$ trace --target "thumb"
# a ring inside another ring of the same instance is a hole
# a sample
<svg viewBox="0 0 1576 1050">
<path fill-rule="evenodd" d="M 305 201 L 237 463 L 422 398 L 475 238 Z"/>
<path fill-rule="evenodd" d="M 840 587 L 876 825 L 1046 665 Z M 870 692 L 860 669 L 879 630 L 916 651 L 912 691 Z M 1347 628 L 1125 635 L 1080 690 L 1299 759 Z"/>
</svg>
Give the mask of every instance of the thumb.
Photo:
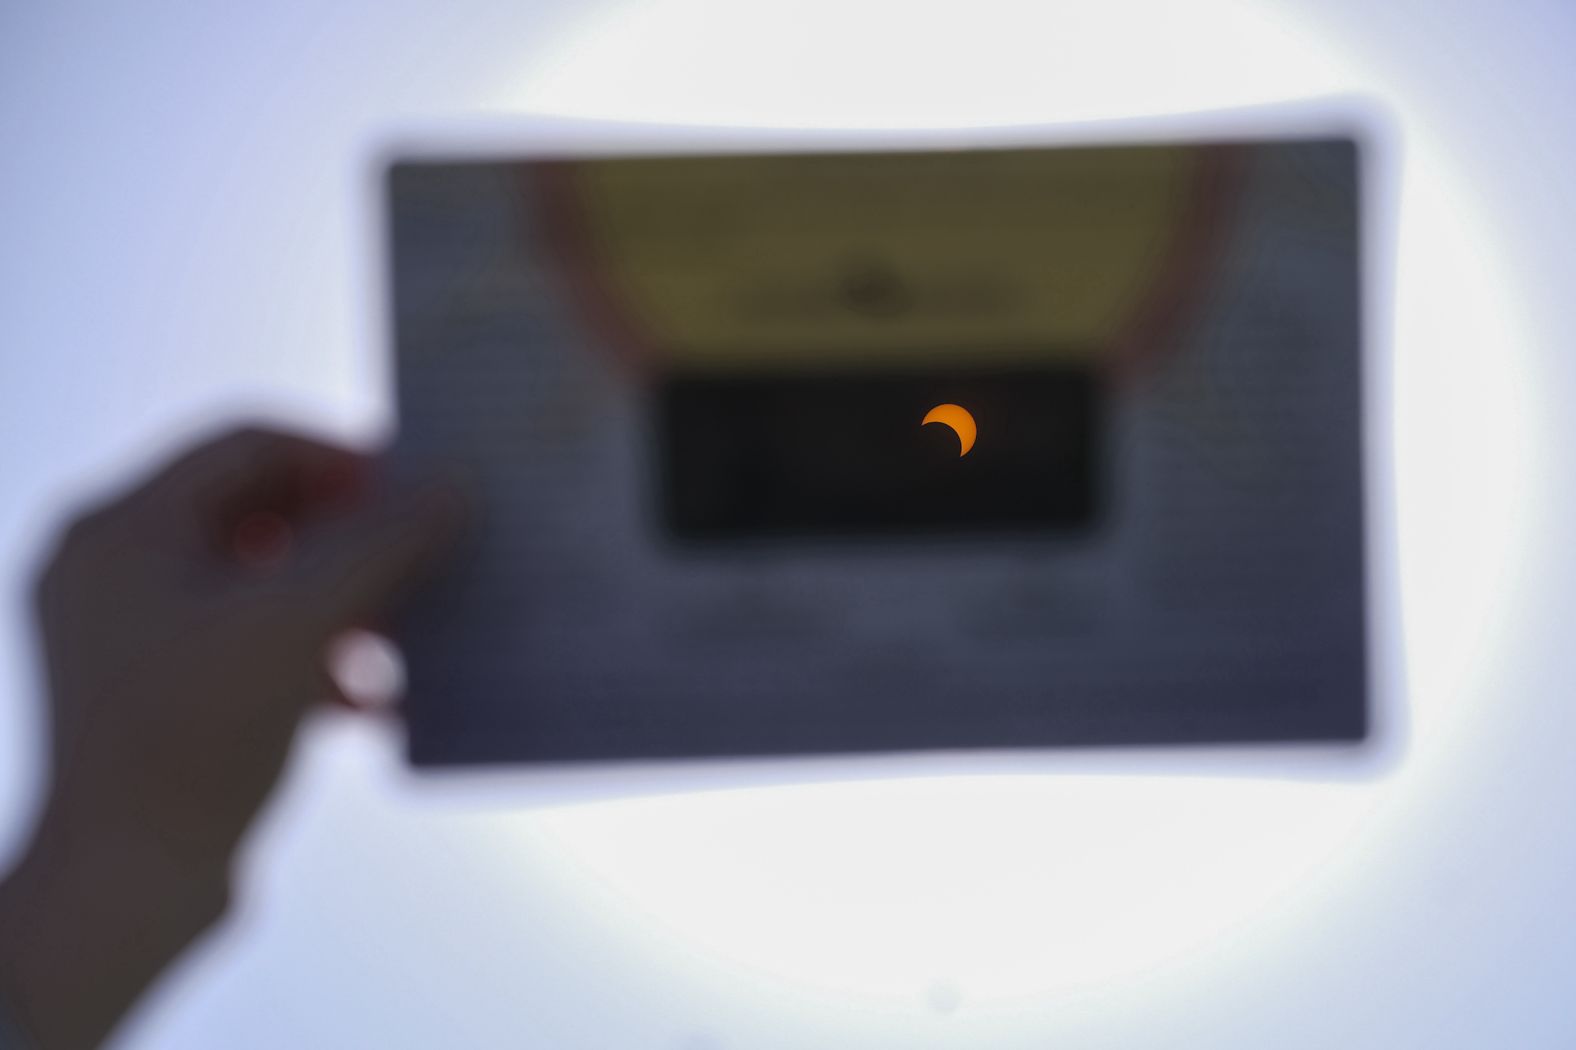
<svg viewBox="0 0 1576 1050">
<path fill-rule="evenodd" d="M 436 482 L 417 487 L 383 492 L 347 515 L 322 525 L 304 546 L 281 582 L 299 600 L 301 612 L 317 630 L 327 634 L 380 618 L 406 589 L 428 574 L 457 538 L 466 516 L 464 502 L 454 485 Z"/>
</svg>

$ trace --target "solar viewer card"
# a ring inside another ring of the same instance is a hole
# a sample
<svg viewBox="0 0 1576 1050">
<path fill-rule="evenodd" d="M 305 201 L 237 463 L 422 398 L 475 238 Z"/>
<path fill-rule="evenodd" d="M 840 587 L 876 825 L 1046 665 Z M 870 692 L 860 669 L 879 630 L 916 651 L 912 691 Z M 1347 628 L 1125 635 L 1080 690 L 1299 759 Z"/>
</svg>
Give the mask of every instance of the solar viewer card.
<svg viewBox="0 0 1576 1050">
<path fill-rule="evenodd" d="M 1360 404 L 1358 150 L 1344 138 L 1051 148 L 413 160 L 393 164 L 386 180 L 401 459 L 460 463 L 478 483 L 477 531 L 454 567 L 420 598 L 400 629 L 409 669 L 409 754 L 418 765 L 1073 745 L 1360 740 L 1367 730 Z"/>
</svg>

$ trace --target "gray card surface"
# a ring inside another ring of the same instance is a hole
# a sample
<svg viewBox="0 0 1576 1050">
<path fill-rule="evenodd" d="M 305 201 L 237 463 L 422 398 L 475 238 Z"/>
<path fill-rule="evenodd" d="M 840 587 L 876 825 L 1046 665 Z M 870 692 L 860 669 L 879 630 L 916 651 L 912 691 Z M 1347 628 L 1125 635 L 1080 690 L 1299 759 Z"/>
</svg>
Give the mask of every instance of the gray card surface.
<svg viewBox="0 0 1576 1050">
<path fill-rule="evenodd" d="M 413 160 L 393 164 L 386 179 L 401 460 L 458 462 L 477 482 L 478 524 L 457 564 L 416 602 L 399 630 L 409 669 L 409 754 L 417 765 L 1060 745 L 1361 740 L 1367 731 L 1357 148 L 1342 138 L 1004 149 Z"/>
</svg>

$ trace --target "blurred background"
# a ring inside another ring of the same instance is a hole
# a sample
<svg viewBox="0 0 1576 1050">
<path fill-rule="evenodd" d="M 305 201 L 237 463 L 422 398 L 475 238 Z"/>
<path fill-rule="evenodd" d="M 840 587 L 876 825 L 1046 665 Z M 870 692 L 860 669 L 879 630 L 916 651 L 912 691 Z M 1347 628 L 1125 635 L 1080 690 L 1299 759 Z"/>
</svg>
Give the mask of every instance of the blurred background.
<svg viewBox="0 0 1576 1050">
<path fill-rule="evenodd" d="M 1382 738 L 1368 752 L 1050 753 L 964 761 L 892 758 L 603 769 L 457 779 L 417 777 L 403 768 L 396 726 L 327 714 L 309 731 L 283 792 L 250 846 L 237 917 L 173 973 L 120 1037 L 125 1047 L 870 1047 L 1567 1045 L 1573 1028 L 1576 763 L 1569 761 L 1576 571 L 1566 526 L 1576 508 L 1569 399 L 1576 394 L 1572 252 L 1576 10 L 1558 2 L 1410 4 L 983 1 L 959 5 L 867 0 L 448 3 L 15 3 L 0 8 L 0 568 L 0 856 L 14 856 L 37 798 L 39 709 L 24 586 L 41 546 L 75 500 L 224 416 L 250 414 L 372 443 L 392 426 L 371 172 L 378 144 L 409 129 L 552 117 L 736 126 L 888 128 L 1091 122 L 1347 96 L 1374 119 L 1384 143 L 1370 306 L 1371 525 Z"/>
</svg>

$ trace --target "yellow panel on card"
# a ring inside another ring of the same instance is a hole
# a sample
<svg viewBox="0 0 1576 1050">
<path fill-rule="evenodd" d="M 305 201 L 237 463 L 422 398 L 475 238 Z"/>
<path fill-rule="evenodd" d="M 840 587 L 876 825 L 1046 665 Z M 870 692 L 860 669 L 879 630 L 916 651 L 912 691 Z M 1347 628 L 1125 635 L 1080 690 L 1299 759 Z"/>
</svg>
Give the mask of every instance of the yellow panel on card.
<svg viewBox="0 0 1576 1050">
<path fill-rule="evenodd" d="M 1110 347 L 1156 293 L 1196 210 L 1207 147 L 1173 146 L 842 154 L 651 157 L 580 161 L 553 165 L 556 200 L 572 203 L 575 266 L 623 331 L 673 363 L 723 369 L 786 365 L 882 367 L 1030 357 L 1085 359 Z"/>
</svg>

